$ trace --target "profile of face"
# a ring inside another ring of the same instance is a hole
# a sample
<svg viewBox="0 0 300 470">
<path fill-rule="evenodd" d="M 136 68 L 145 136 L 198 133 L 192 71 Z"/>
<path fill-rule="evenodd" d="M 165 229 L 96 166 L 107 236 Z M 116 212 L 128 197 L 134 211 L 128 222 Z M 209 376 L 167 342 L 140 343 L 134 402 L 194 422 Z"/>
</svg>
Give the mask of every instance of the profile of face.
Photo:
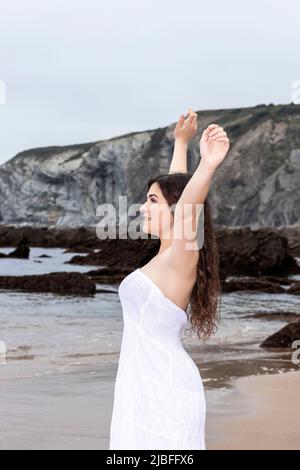
<svg viewBox="0 0 300 470">
<path fill-rule="evenodd" d="M 160 238 L 170 238 L 170 232 L 173 226 L 173 217 L 171 209 L 161 191 L 159 184 L 155 182 L 150 187 L 146 197 L 146 201 L 140 208 L 141 215 L 143 216 L 143 221 L 142 228 L 143 232 L 150 235 L 154 235 Z"/>
</svg>

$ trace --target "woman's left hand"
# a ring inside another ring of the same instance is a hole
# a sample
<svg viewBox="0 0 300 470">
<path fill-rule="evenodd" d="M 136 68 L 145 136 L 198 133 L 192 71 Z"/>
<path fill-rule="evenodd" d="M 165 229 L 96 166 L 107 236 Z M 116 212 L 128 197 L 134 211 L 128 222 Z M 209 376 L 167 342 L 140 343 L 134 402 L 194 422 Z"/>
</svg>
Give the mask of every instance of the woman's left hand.
<svg viewBox="0 0 300 470">
<path fill-rule="evenodd" d="M 228 151 L 230 146 L 228 137 L 226 132 L 221 127 L 216 124 L 210 124 L 203 132 L 199 144 L 200 149 L 201 161 L 204 161 L 209 168 L 216 169 L 224 159 Z"/>
</svg>

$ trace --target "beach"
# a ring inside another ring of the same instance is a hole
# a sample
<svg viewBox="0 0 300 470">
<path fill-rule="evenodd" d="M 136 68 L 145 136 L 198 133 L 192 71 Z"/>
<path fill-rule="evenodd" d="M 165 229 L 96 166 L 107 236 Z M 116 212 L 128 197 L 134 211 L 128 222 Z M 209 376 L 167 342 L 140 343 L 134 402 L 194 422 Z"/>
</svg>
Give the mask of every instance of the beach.
<svg viewBox="0 0 300 470">
<path fill-rule="evenodd" d="M 63 295 L 0 290 L 0 340 L 6 344 L 6 361 L 0 363 L 0 449 L 108 449 L 110 424 L 113 404 L 113 396 L 123 329 L 122 311 L 117 292 L 118 284 L 100 284 L 110 292 L 98 292 L 92 296 Z M 222 324 L 219 330 L 206 344 L 199 342 L 195 335 L 182 334 L 183 345 L 199 368 L 207 397 L 207 424 L 206 441 L 207 449 L 230 448 L 260 445 L 268 447 L 269 443 L 300 449 L 296 427 L 296 396 L 287 402 L 286 394 L 295 394 L 293 387 L 299 387 L 298 382 L 284 385 L 284 393 L 273 394 L 292 370 L 298 371 L 299 366 L 292 363 L 290 352 L 265 350 L 259 346 L 264 339 L 287 323 L 286 317 L 299 315 L 299 296 L 282 293 L 233 292 L 224 294 L 222 302 Z M 84 272 L 91 266 L 65 264 L 75 253 L 65 253 L 62 248 L 37 248 L 32 248 L 29 261 L 3 258 L 0 264 L 0 274 L 38 274 L 68 270 Z M 284 411 L 278 426 L 275 421 L 277 407 Z M 272 380 L 272 390 L 263 388 L 264 381 Z M 264 407 L 264 396 L 272 405 L 270 409 Z M 256 441 L 255 429 L 261 427 L 260 438 Z M 278 434 L 279 443 L 270 435 L 271 431 Z M 8 246 L 1 251 L 9 252 Z M 286 403 L 292 403 L 289 410 Z"/>
<path fill-rule="evenodd" d="M 207 440 L 207 450 L 300 450 L 300 405 L 299 401 L 300 379 L 300 367 L 298 371 L 267 375 L 245 377 L 234 380 L 232 393 L 224 398 L 223 406 L 228 408 L 227 415 L 214 415 L 208 418 L 206 432 L 211 436 Z"/>
<path fill-rule="evenodd" d="M 108 449 L 108 432 L 113 401 L 113 376 L 116 372 L 107 371 L 102 363 L 101 367 L 76 367 L 66 370 L 57 370 L 52 373 L 29 377 L 0 381 L 0 413 L 1 419 L 0 450 L 89 450 Z"/>
<path fill-rule="evenodd" d="M 109 431 L 113 402 L 114 380 L 116 369 L 106 368 L 100 367 L 80 367 L 44 375 L 0 382 L 0 412 L 2 423 L 0 442 L 0 449 L 31 449 L 35 450 L 54 449 L 107 450 L 109 446 Z M 231 382 L 232 388 L 224 394 L 219 393 L 217 402 L 209 390 L 206 392 L 208 404 L 206 424 L 206 450 L 245 450 L 300 449 L 300 407 L 298 398 L 300 386 L 300 372 L 285 373 L 246 377 L 235 379 Z"/>
</svg>

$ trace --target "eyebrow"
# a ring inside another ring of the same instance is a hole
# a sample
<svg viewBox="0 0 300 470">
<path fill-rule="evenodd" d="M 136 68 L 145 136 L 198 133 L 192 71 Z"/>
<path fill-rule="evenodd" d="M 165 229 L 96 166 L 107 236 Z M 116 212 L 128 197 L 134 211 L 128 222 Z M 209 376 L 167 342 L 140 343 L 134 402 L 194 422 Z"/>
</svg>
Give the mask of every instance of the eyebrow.
<svg viewBox="0 0 300 470">
<path fill-rule="evenodd" d="M 158 198 L 159 197 L 155 194 L 150 194 L 146 196 L 149 197 L 154 196 Z"/>
</svg>

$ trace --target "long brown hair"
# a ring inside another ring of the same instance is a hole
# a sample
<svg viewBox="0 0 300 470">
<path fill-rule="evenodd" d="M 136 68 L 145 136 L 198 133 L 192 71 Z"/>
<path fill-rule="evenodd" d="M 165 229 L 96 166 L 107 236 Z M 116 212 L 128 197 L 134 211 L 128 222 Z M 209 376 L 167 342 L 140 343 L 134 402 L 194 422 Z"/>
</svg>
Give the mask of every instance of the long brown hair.
<svg viewBox="0 0 300 470">
<path fill-rule="evenodd" d="M 207 197 L 204 202 L 204 242 L 202 247 L 199 251 L 199 257 L 197 265 L 197 277 L 191 295 L 187 312 L 191 328 L 191 332 L 195 331 L 199 338 L 205 341 L 209 336 L 217 331 L 220 318 L 221 290 L 219 272 L 219 254 L 213 225 L 210 205 Z M 165 175 L 159 175 L 150 179 L 147 184 L 148 190 L 153 183 L 157 183 L 169 206 L 174 207 L 178 201 L 186 185 L 192 176 L 192 174 L 179 172 Z"/>
</svg>

